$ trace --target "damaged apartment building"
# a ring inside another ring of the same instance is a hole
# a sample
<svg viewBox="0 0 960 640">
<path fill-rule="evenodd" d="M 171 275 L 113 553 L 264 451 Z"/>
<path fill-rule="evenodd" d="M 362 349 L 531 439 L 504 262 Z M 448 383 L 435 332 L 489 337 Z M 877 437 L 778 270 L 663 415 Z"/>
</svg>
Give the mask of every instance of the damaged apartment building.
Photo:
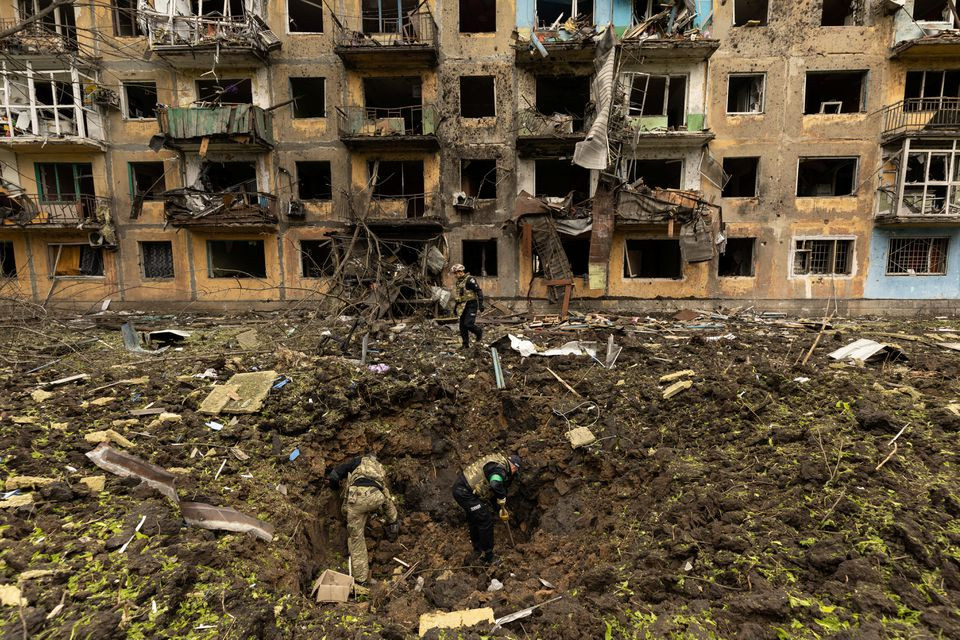
<svg viewBox="0 0 960 640">
<path fill-rule="evenodd" d="M 462 261 L 492 298 L 533 301 L 545 308 L 630 306 L 643 299 L 708 299 L 821 309 L 825 299 L 887 309 L 886 299 L 955 299 L 960 293 L 960 167 L 954 164 L 960 127 L 960 22 L 951 3 L 932 0 L 819 0 L 790 4 L 762 0 L 283 0 L 117 0 L 52 6 L 54 0 L 5 0 L 0 12 L 0 255 L 2 298 L 85 308 L 185 304 L 216 307 L 350 299 L 374 316 L 422 311 L 448 313 L 449 263 Z"/>
</svg>

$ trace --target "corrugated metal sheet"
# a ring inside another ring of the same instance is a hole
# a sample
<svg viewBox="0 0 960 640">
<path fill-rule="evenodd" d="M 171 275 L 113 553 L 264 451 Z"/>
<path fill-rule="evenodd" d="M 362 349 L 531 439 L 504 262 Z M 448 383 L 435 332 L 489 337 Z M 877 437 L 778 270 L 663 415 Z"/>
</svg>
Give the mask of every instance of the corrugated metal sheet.
<svg viewBox="0 0 960 640">
<path fill-rule="evenodd" d="M 214 107 L 204 107 L 192 108 L 172 107 L 160 111 L 159 118 L 161 132 L 175 139 L 197 139 L 207 137 L 227 137 L 247 135 L 251 136 L 251 142 L 273 145 L 272 115 L 261 108 L 253 105 L 242 104 Z"/>
</svg>

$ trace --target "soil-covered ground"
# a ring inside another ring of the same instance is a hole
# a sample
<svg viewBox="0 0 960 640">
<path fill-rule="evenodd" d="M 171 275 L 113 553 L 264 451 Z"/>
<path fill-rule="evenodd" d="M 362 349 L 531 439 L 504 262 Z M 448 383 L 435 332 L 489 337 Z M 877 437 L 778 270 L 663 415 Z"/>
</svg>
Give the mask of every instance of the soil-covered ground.
<svg viewBox="0 0 960 640">
<path fill-rule="evenodd" d="M 416 638 L 420 613 L 490 606 L 498 617 L 563 596 L 492 633 L 489 624 L 434 637 L 599 638 L 960 638 L 960 353 L 941 344 L 960 341 L 960 320 L 831 320 L 818 339 L 821 324 L 745 314 L 677 321 L 668 316 L 588 318 L 563 324 L 519 322 L 486 324 L 486 345 L 513 332 L 548 348 L 573 340 L 597 341 L 602 362 L 610 334 L 623 349 L 612 370 L 589 356 L 524 357 L 498 341 L 507 388 L 497 391 L 489 348 L 460 351 L 454 327 L 412 320 L 355 330 L 343 354 L 350 321 L 304 313 L 216 317 L 100 315 L 70 318 L 24 318 L 0 322 L 0 477 L 19 492 L 0 506 L 0 631 L 5 638 Z M 401 516 L 401 537 L 389 543 L 378 520 L 367 529 L 375 585 L 369 595 L 343 604 L 316 604 L 308 593 L 323 568 L 347 571 L 345 532 L 338 498 L 325 483 L 330 466 L 370 450 L 386 465 Z M 509 498 L 515 547 L 500 522 L 496 527 L 499 568 L 474 567 L 463 515 L 449 493 L 458 471 L 475 457 L 492 451 L 520 452 L 525 467 Z M 175 502 L 146 486 L 99 469 L 83 454 L 97 446 L 84 437 L 109 428 L 131 441 L 126 451 L 174 472 L 180 499 L 234 508 L 275 526 L 272 543 L 247 534 L 187 527 Z M 292 382 L 270 392 L 260 412 L 212 417 L 196 412 L 212 385 L 238 372 L 274 370 Z M 157 356 L 126 351 L 119 326 L 131 317 L 140 330 L 175 328 L 193 332 L 184 343 Z M 826 354 L 860 337 L 897 344 L 907 359 L 840 364 Z M 664 400 L 661 376 L 689 369 L 692 386 Z M 599 441 L 573 450 L 564 432 L 587 425 Z M 369 362 L 389 365 L 386 373 L 359 366 L 360 336 L 369 330 Z M 181 417 L 164 420 L 129 413 L 153 404 Z M 77 382 L 39 390 L 42 383 L 81 373 L 90 378 Z M 88 487 L 80 478 L 105 475 L 105 487 Z M 225 425 L 219 432 L 204 425 L 213 418 Z M 219 380 L 196 377 L 212 368 Z M 487 591 L 494 577 L 504 588 Z"/>
</svg>

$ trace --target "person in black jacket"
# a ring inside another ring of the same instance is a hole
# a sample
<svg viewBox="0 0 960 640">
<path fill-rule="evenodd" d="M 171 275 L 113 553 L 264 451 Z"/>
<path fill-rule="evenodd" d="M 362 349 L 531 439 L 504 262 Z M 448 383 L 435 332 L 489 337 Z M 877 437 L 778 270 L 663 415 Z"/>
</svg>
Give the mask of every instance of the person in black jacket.
<svg viewBox="0 0 960 640">
<path fill-rule="evenodd" d="M 506 509 L 507 492 L 511 482 L 520 474 L 521 458 L 515 454 L 508 457 L 501 454 L 491 454 L 477 459 L 460 473 L 452 489 L 454 499 L 464 511 L 467 519 L 469 532 L 474 551 L 486 565 L 496 563 L 493 552 L 494 544 L 493 519 L 491 501 L 495 500 L 500 509 L 499 518 L 507 523 L 510 514 Z"/>
<path fill-rule="evenodd" d="M 478 344 L 482 337 L 482 330 L 476 326 L 477 313 L 484 311 L 484 298 L 483 293 L 475 277 L 467 274 L 465 267 L 461 264 L 454 264 L 451 268 L 451 273 L 456 277 L 456 303 L 463 306 L 459 321 L 459 325 L 463 348 L 469 348 L 469 334 L 474 333 Z"/>
</svg>

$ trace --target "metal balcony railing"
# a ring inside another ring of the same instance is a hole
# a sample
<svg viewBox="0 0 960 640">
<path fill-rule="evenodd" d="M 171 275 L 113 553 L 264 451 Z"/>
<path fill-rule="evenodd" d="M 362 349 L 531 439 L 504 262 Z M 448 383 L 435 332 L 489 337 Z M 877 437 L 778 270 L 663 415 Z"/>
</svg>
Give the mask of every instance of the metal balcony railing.
<svg viewBox="0 0 960 640">
<path fill-rule="evenodd" d="M 188 46 L 195 46 L 215 43 L 248 47 L 258 39 L 259 24 L 253 15 L 237 16 L 206 16 L 202 15 L 182 16 L 171 16 L 152 14 L 147 14 L 148 23 L 149 43 L 151 47 Z"/>
<path fill-rule="evenodd" d="M 273 194 L 256 191 L 246 191 L 239 189 L 221 192 L 210 192 L 189 188 L 180 188 L 164 192 L 164 208 L 165 214 L 170 223 L 176 226 L 250 226 L 273 225 L 278 223 L 278 198 Z"/>
<path fill-rule="evenodd" d="M 65 25 L 55 25 L 47 24 L 42 21 L 37 21 L 4 38 L 0 39 L 0 50 L 7 54 L 30 54 L 53 55 L 63 53 L 76 52 L 78 48 L 76 29 Z M 19 24 L 18 20 L 0 20 L 0 30 L 5 30 Z"/>
<path fill-rule="evenodd" d="M 410 136 L 436 136 L 437 110 L 432 103 L 407 107 L 393 108 L 386 108 L 351 106 L 338 107 L 338 130 L 341 138 Z"/>
<path fill-rule="evenodd" d="M 366 12 L 361 16 L 336 15 L 334 37 L 335 46 L 347 48 L 377 48 L 390 47 L 391 52 L 400 47 L 437 48 L 437 26 L 431 12 L 425 7 L 406 13 L 386 10 Z"/>
<path fill-rule="evenodd" d="M 525 137 L 565 136 L 583 133 L 589 126 L 589 120 L 586 115 L 557 113 L 548 115 L 539 112 L 534 108 L 529 108 L 518 111 L 518 136 Z"/>
<path fill-rule="evenodd" d="M 911 98 L 887 106 L 881 111 L 883 137 L 907 133 L 926 132 L 937 132 L 953 130 L 960 132 L 960 98 L 941 98 Z"/>
<path fill-rule="evenodd" d="M 93 227 L 102 225 L 112 206 L 112 199 L 93 195 L 61 196 L 56 198 L 35 194 L 20 194 L 15 196 L 4 196 L 0 201 L 0 219 L 16 224 L 28 226 L 72 227 Z"/>
</svg>

